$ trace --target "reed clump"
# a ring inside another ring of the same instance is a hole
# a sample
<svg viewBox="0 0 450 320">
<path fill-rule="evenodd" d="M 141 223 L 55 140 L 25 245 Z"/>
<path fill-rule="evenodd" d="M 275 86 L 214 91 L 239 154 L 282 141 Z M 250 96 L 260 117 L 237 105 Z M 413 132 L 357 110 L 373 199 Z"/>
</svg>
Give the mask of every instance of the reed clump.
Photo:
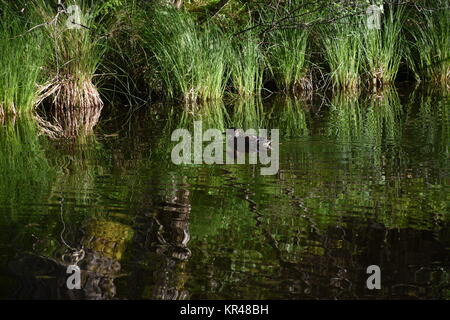
<svg viewBox="0 0 450 320">
<path fill-rule="evenodd" d="M 364 58 L 363 54 L 364 34 L 364 19 L 359 16 L 352 16 L 330 25 L 326 25 L 321 28 L 323 35 L 322 44 L 323 52 L 323 56 L 329 68 L 329 76 L 332 82 L 333 88 L 351 91 L 355 91 L 360 87 L 361 81 L 361 74 Z"/>
<path fill-rule="evenodd" d="M 277 90 L 293 94 L 302 93 L 313 90 L 313 84 L 311 74 L 311 68 L 310 53 L 308 52 L 311 32 L 307 25 L 313 17 L 309 14 L 304 0 L 290 0 L 285 3 L 276 11 L 264 9 L 261 14 L 262 18 L 265 23 L 269 23 L 272 21 L 286 21 L 269 32 L 265 38 L 267 42 L 265 53 L 267 57 L 270 74 L 271 79 L 275 82 Z M 290 19 L 285 20 L 285 14 L 295 10 L 296 14 Z"/>
<path fill-rule="evenodd" d="M 309 65 L 307 50 L 309 34 L 308 30 L 295 29 L 293 30 L 287 29 L 276 31 L 271 37 L 272 44 L 268 51 L 271 73 L 278 89 L 292 94 L 313 90 L 313 85 Z"/>
<path fill-rule="evenodd" d="M 143 101 L 163 98 L 194 106 L 186 109 L 196 112 L 206 104 L 221 105 L 215 101 L 232 96 L 256 98 L 270 91 L 281 91 L 287 94 L 310 92 L 319 87 L 315 81 L 330 81 L 334 89 L 354 93 L 367 87 L 377 89 L 395 82 L 403 63 L 418 81 L 450 85 L 450 11 L 443 1 L 429 2 L 431 10 L 422 10 L 396 2 L 384 5 L 380 29 L 368 28 L 365 2 L 362 7 L 337 1 L 329 5 L 317 6 L 306 0 L 271 1 L 269 6 L 228 4 L 228 9 L 216 11 L 216 2 L 198 2 L 177 8 L 166 1 L 117 1 L 69 0 L 65 1 L 17 0 L 13 6 L 4 0 L 0 0 L 0 118 L 37 108 L 39 115 L 36 119 L 46 133 L 53 137 L 76 137 L 90 134 L 99 120 L 103 108 L 105 95 L 99 93 L 99 88 L 111 92 L 114 99 L 121 90 L 130 103 L 136 97 Z M 74 16 L 69 11 L 70 5 L 78 5 L 81 20 L 74 25 L 67 19 Z M 100 76 L 98 72 L 107 73 L 108 77 Z"/>
<path fill-rule="evenodd" d="M 63 13 L 59 6 L 55 12 L 54 6 L 44 1 L 36 1 L 33 9 L 35 13 L 45 24 L 42 29 L 50 47 L 50 55 L 45 63 L 44 69 L 46 81 L 40 85 L 38 90 L 39 98 L 37 103 L 45 121 L 49 121 L 52 125 L 62 127 L 62 136 L 71 138 L 91 134 L 99 119 L 103 107 L 103 103 L 95 82 L 96 71 L 100 64 L 104 52 L 103 37 L 96 34 L 93 30 L 95 25 L 94 20 L 94 5 L 88 1 L 68 2 L 65 6 L 77 5 L 80 11 L 80 21 L 76 21 L 75 24 L 69 24 L 68 18 Z"/>
<path fill-rule="evenodd" d="M 261 93 L 263 86 L 264 72 L 266 61 L 261 48 L 260 41 L 254 34 L 250 33 L 231 41 L 231 49 L 229 52 L 229 67 L 231 71 L 231 77 L 232 88 L 240 97 L 246 97 Z"/>
<path fill-rule="evenodd" d="M 450 4 L 447 3 L 446 7 L 438 7 L 432 10 L 410 13 L 412 23 L 408 27 L 410 42 L 410 50 L 406 59 L 415 76 L 416 80 L 429 82 L 450 87 Z"/>
<path fill-rule="evenodd" d="M 227 45 L 223 34 L 219 27 L 212 24 L 206 24 L 202 26 L 196 25 L 192 17 L 186 12 L 168 7 L 162 8 L 155 8 L 150 11 L 149 20 L 152 24 L 143 30 L 144 44 L 150 54 L 150 62 L 156 66 L 152 68 L 157 74 L 156 81 L 149 83 L 150 86 L 161 86 L 164 96 L 171 99 L 179 99 L 187 103 L 199 103 L 222 98 L 225 90 L 226 82 L 228 77 L 226 63 Z"/>
<path fill-rule="evenodd" d="M 365 59 L 364 63 L 365 77 L 370 87 L 375 89 L 387 84 L 391 84 L 395 81 L 404 52 L 405 43 L 402 31 L 405 19 L 405 8 L 401 6 L 394 6 L 390 5 L 385 7 L 382 23 L 379 28 L 369 28 L 367 22 L 365 27 L 363 47 Z"/>
<path fill-rule="evenodd" d="M 34 107 L 37 97 L 36 85 L 40 76 L 41 68 L 45 51 L 42 34 L 38 32 L 32 33 L 26 32 L 29 25 L 24 18 L 14 13 L 12 8 L 8 5 L 4 4 L 0 13 L 0 119 L 9 115 L 16 115 L 22 113 L 29 113 Z"/>
</svg>

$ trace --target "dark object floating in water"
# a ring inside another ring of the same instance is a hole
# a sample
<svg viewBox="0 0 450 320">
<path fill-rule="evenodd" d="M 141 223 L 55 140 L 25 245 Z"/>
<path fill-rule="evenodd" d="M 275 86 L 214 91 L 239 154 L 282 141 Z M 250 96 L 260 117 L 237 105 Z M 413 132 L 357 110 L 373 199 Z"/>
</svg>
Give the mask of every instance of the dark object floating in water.
<svg viewBox="0 0 450 320">
<path fill-rule="evenodd" d="M 244 150 L 240 150 L 238 142 L 239 140 L 244 139 L 245 153 L 254 152 L 261 152 L 260 148 L 267 150 L 271 150 L 271 141 L 267 138 L 254 135 L 246 135 L 242 129 L 231 128 L 230 130 L 234 130 L 234 135 L 232 136 L 233 142 L 233 147 L 235 152 L 241 152 Z M 231 143 L 231 140 L 229 136 L 227 136 L 228 142 Z"/>
</svg>

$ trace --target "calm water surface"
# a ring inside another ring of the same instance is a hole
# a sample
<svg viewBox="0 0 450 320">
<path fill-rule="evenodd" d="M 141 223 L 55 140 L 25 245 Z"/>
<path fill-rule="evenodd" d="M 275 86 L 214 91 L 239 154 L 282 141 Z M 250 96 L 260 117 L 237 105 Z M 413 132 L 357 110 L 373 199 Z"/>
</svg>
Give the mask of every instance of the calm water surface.
<svg viewBox="0 0 450 320">
<path fill-rule="evenodd" d="M 450 299 L 450 229 L 449 94 L 440 92 L 399 92 L 390 90 L 377 95 L 356 97 L 340 95 L 308 101 L 275 97 L 261 103 L 257 101 L 242 101 L 229 106 L 211 105 L 209 111 L 194 117 L 169 106 L 156 107 L 149 113 L 139 112 L 126 119 L 112 118 L 97 127 L 97 139 L 82 146 L 48 142 L 42 137 L 38 139 L 32 122 L 23 120 L 1 126 L 0 138 L 0 298 L 7 299 L 354 299 Z M 258 165 L 196 165 L 176 166 L 170 162 L 170 135 L 175 128 L 190 128 L 194 119 L 202 119 L 204 127 L 280 128 L 280 171 L 274 176 L 261 176 Z M 78 263 L 83 273 L 82 290 L 67 290 L 66 265 L 62 255 L 70 252 L 69 247 L 85 249 L 87 255 Z M 368 265 L 379 265 L 382 275 L 382 290 L 367 290 Z"/>
</svg>

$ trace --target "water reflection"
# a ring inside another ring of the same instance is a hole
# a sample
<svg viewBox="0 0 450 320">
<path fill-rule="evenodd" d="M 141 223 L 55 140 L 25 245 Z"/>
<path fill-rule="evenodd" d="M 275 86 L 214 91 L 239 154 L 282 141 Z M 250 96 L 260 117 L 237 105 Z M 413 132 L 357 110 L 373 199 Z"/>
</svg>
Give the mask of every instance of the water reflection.
<svg viewBox="0 0 450 320">
<path fill-rule="evenodd" d="M 311 101 L 304 99 L 288 97 L 276 97 L 272 103 L 272 107 L 270 110 L 271 122 L 270 126 L 274 128 L 282 128 L 282 133 L 283 137 L 288 138 L 307 136 L 310 132 L 310 128 L 308 128 L 308 123 L 311 123 L 311 119 L 308 112 Z"/>
<path fill-rule="evenodd" d="M 133 240 L 134 245 L 131 265 L 135 265 L 140 271 L 130 276 L 130 281 L 136 285 L 136 290 L 135 294 L 146 298 L 175 300 L 187 298 L 189 293 L 184 287 L 187 276 L 184 270 L 187 262 L 192 255 L 188 245 L 190 240 L 189 219 L 191 209 L 189 185 L 184 177 L 169 175 L 166 187 L 162 194 L 144 193 L 145 210 L 140 210 L 134 221 L 135 236 Z"/>
<path fill-rule="evenodd" d="M 111 132 L 83 146 L 51 144 L 38 137 L 31 122 L 18 122 L 0 129 L 1 162 L 0 189 L 0 296 L 7 298 L 107 299 L 241 299 L 344 299 L 449 298 L 450 243 L 449 222 L 449 95 L 445 92 L 414 91 L 399 94 L 393 87 L 373 95 L 348 96 L 335 91 L 329 102 L 318 108 L 312 100 L 280 98 L 263 101 L 257 99 L 237 100 L 230 106 L 215 102 L 195 116 L 189 111 L 179 112 L 168 106 L 162 114 L 139 115 L 124 126 L 111 125 Z M 279 128 L 281 132 L 280 169 L 276 176 L 261 176 L 256 165 L 204 165 L 176 166 L 170 162 L 170 133 L 176 128 L 191 128 L 193 121 L 202 119 L 204 128 Z M 72 246 L 86 249 L 86 256 L 79 264 L 84 273 L 82 290 L 67 290 L 65 283 L 67 276 L 61 257 L 68 249 L 61 240 L 62 216 L 65 222 L 64 239 Z M 366 287 L 366 267 L 374 263 L 382 269 L 382 291 L 369 291 Z"/>
</svg>

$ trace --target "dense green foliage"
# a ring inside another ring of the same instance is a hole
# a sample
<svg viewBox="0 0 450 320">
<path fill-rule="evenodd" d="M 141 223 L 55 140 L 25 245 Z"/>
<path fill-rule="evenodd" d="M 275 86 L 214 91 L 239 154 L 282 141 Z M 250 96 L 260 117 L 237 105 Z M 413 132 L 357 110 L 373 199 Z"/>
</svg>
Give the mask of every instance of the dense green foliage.
<svg viewBox="0 0 450 320">
<path fill-rule="evenodd" d="M 328 84 L 334 88 L 353 91 L 376 88 L 395 82 L 399 70 L 420 80 L 449 85 L 449 11 L 442 2 L 419 4 L 431 6 L 431 10 L 419 10 L 415 7 L 393 1 L 383 4 L 380 29 L 368 29 L 366 9 L 368 4 L 362 0 L 351 5 L 338 0 L 316 4 L 306 0 L 275 2 L 265 6 L 257 1 L 187 1 L 180 7 L 175 7 L 168 1 L 64 1 L 63 8 L 57 6 L 57 1 L 32 0 L 26 3 L 20 1 L 13 3 L 1 2 L 0 44 L 3 53 L 0 59 L 1 73 L 0 114 L 16 113 L 20 110 L 31 110 L 43 101 L 44 105 L 39 112 L 49 113 L 44 119 L 56 119 L 55 128 L 60 128 L 61 135 L 72 136 L 91 132 L 100 115 L 104 99 L 113 104 L 127 104 L 163 98 L 201 105 L 230 96 L 252 96 L 274 91 L 297 94 L 309 93 Z M 71 4 L 79 4 L 82 24 L 76 29 L 66 29 L 70 16 L 66 9 Z M 65 116 L 53 117 L 55 112 Z"/>
<path fill-rule="evenodd" d="M 449 85 L 450 73 L 450 9 L 447 3 L 447 7 L 431 12 L 422 12 L 415 15 L 414 19 L 415 24 L 411 27 L 410 34 L 411 39 L 410 50 L 408 60 L 417 79 L 427 81 L 431 81 L 437 84 Z"/>
<path fill-rule="evenodd" d="M 6 7 L 0 13 L 0 118 L 6 113 L 15 114 L 30 110 L 34 107 L 37 97 L 37 91 L 36 84 L 38 81 L 45 53 L 47 49 L 41 32 L 26 33 L 27 29 L 31 25 L 18 15 L 13 13 L 11 9 Z"/>
<path fill-rule="evenodd" d="M 380 29 L 368 29 L 366 11 L 369 1 L 308 0 L 184 0 L 72 0 L 68 1 L 46 0 L 0 0 L 0 230 L 0 297 L 8 296 L 12 287 L 25 295 L 59 294 L 65 279 L 45 272 L 46 263 L 32 264 L 20 256 L 26 251 L 45 261 L 59 261 L 68 248 L 63 239 L 98 255 L 82 261 L 91 264 L 90 275 L 100 274 L 101 281 L 94 281 L 91 298 L 108 290 L 111 298 L 185 298 L 187 294 L 200 299 L 228 298 L 241 299 L 392 297 L 450 298 L 448 256 L 450 221 L 448 184 L 450 148 L 449 106 L 450 36 L 448 1 L 385 1 Z M 257 175 L 259 165 L 176 165 L 169 159 L 174 145 L 170 135 L 177 128 L 192 129 L 193 120 L 203 120 L 203 128 L 276 128 L 280 130 L 280 167 L 276 176 Z M 366 292 L 366 265 L 383 262 L 383 290 Z M 428 93 L 428 86 L 417 86 L 413 92 L 397 90 L 393 84 L 400 80 L 415 80 L 438 88 Z M 81 6 L 80 28 L 67 29 L 70 3 Z M 43 136 L 77 138 L 84 143 L 51 142 Z M 102 113 L 103 118 L 94 135 L 89 135 Z M 416 276 L 431 271 L 425 282 L 418 281 Z M 105 100 L 109 108 L 102 109 Z"/>
</svg>

